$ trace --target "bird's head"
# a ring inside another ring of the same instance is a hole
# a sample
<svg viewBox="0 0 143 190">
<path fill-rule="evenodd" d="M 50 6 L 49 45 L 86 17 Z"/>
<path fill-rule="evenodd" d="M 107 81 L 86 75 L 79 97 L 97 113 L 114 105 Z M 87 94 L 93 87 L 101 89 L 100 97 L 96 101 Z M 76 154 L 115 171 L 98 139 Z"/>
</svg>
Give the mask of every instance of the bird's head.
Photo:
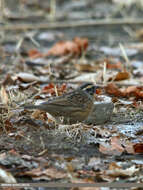
<svg viewBox="0 0 143 190">
<path fill-rule="evenodd" d="M 85 83 L 78 88 L 81 89 L 87 92 L 88 94 L 93 95 L 95 95 L 93 94 L 97 91 L 95 90 L 101 87 L 95 85 L 92 83 Z"/>
</svg>

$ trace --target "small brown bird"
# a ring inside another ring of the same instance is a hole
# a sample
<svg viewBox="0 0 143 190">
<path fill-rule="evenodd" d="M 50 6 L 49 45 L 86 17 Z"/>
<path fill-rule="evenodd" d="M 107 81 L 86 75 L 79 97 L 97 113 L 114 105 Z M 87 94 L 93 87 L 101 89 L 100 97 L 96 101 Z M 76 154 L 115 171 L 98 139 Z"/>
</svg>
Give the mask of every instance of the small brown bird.
<svg viewBox="0 0 143 190">
<path fill-rule="evenodd" d="M 38 105 L 28 105 L 23 107 L 26 109 L 37 109 L 48 112 L 50 114 L 54 117 L 57 117 L 64 116 L 64 122 L 72 124 L 78 122 L 78 121 L 81 122 L 85 120 L 88 116 L 92 109 L 94 101 L 94 94 L 97 88 L 100 88 L 90 83 L 86 83 L 82 85 L 75 90 L 71 92 L 63 94 L 62 96 L 56 97 L 40 104 Z"/>
</svg>

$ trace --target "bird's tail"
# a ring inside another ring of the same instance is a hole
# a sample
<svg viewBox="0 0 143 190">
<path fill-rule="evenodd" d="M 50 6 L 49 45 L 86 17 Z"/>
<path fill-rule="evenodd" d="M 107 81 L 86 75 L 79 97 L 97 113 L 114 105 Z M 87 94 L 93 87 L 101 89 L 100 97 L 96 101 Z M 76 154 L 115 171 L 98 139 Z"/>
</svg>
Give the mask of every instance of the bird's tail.
<svg viewBox="0 0 143 190">
<path fill-rule="evenodd" d="M 37 106 L 35 105 L 26 105 L 25 104 L 24 109 L 37 109 Z"/>
</svg>

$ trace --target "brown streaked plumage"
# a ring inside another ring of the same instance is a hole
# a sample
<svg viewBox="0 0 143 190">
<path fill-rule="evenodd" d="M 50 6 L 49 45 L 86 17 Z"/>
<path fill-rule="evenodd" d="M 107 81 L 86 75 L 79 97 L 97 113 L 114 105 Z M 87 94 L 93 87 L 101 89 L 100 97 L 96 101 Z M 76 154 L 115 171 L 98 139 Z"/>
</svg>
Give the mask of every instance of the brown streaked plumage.
<svg viewBox="0 0 143 190">
<path fill-rule="evenodd" d="M 48 112 L 49 113 L 54 117 L 57 117 L 64 116 L 64 120 L 70 123 L 82 122 L 83 121 L 87 118 L 92 109 L 92 108 L 94 101 L 94 94 L 97 87 L 98 86 L 95 86 L 91 83 L 86 83 L 82 85 L 75 90 L 71 92 L 63 94 L 62 96 L 56 97 L 40 104 L 38 105 L 27 105 L 23 107 L 26 109 L 37 109 Z"/>
</svg>

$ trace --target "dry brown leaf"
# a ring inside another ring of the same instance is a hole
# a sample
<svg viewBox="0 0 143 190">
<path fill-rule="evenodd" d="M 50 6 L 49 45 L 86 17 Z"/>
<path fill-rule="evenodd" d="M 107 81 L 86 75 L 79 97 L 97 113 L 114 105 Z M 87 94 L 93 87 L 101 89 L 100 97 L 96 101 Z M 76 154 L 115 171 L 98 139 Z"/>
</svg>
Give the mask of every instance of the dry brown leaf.
<svg viewBox="0 0 143 190">
<path fill-rule="evenodd" d="M 143 90 L 140 90 L 136 92 L 136 97 L 139 98 L 143 98 Z"/>
<path fill-rule="evenodd" d="M 74 42 L 70 41 L 68 41 L 64 42 L 66 41 L 61 41 L 57 43 L 48 51 L 49 52 L 45 55 L 49 56 L 47 55 L 53 55 L 57 56 L 56 55 L 60 56 L 61 55 L 65 55 L 71 53 L 78 54 L 78 47 Z"/>
<path fill-rule="evenodd" d="M 99 149 L 99 151 L 103 153 L 103 154 L 114 155 L 122 155 L 120 154 L 122 153 L 117 150 L 113 148 L 109 145 L 106 145 L 100 144 Z"/>
<path fill-rule="evenodd" d="M 81 53 L 81 52 L 86 50 L 88 46 L 88 39 L 86 38 L 75 37 L 73 41 L 77 44 L 80 51 L 79 53 Z"/>
<path fill-rule="evenodd" d="M 39 52 L 39 51 L 35 49 L 32 49 L 28 51 L 28 55 L 29 57 L 34 59 L 39 57 L 43 57 L 43 54 Z"/>
<path fill-rule="evenodd" d="M 118 136 L 114 137 L 113 138 L 112 136 L 110 145 L 108 144 L 100 144 L 99 149 L 99 151 L 105 154 L 112 155 L 121 155 L 124 150 L 124 149 L 121 145 L 121 144 L 120 140 Z"/>
<path fill-rule="evenodd" d="M 36 110 L 32 113 L 31 117 L 35 119 L 46 120 L 47 118 L 47 117 L 46 113 L 40 110 Z"/>
<path fill-rule="evenodd" d="M 130 177 L 134 175 L 135 173 L 139 171 L 139 168 L 137 168 L 136 170 L 135 165 L 131 166 L 131 167 L 126 169 L 122 169 L 120 166 L 115 163 L 111 163 L 109 166 L 109 170 L 107 170 L 106 169 L 105 174 L 113 177 Z"/>
<path fill-rule="evenodd" d="M 88 63 L 86 64 L 77 64 L 79 63 L 75 64 L 75 68 L 79 71 L 84 71 L 82 72 L 87 71 L 92 72 L 96 71 L 96 67 Z"/>
<path fill-rule="evenodd" d="M 125 150 L 128 152 L 126 153 L 132 154 L 136 153 L 134 152 L 133 143 L 131 142 L 126 142 L 128 143 L 124 144 Z"/>
<path fill-rule="evenodd" d="M 104 61 L 107 63 L 107 69 L 118 69 L 122 70 L 123 68 L 123 64 L 120 62 L 119 61 L 117 62 L 113 61 L 116 63 L 111 63 L 110 59 L 108 60 L 108 59 Z"/>
<path fill-rule="evenodd" d="M 88 39 L 86 38 L 79 38 L 77 37 L 75 38 L 71 41 L 61 41 L 56 43 L 48 52 L 48 53 L 45 54 L 45 56 L 53 55 L 57 56 L 69 54 L 79 55 L 83 52 L 81 51 L 85 51 L 87 49 L 88 45 Z"/>
<path fill-rule="evenodd" d="M 123 71 L 125 72 L 118 72 L 116 75 L 114 80 L 116 81 L 125 80 L 130 78 L 130 76 L 129 72 Z"/>
<path fill-rule="evenodd" d="M 122 96 L 121 97 L 123 96 L 124 98 L 125 94 L 125 93 L 120 90 L 114 83 L 112 83 L 108 84 L 105 88 L 107 93 L 113 95 L 117 96 L 118 97 Z"/>
<path fill-rule="evenodd" d="M 137 98 L 143 98 L 143 87 L 131 86 L 129 87 L 124 91 L 127 97 L 128 96 L 133 96 Z"/>
<path fill-rule="evenodd" d="M 126 93 L 129 94 L 133 93 L 139 90 L 138 89 L 136 86 L 130 86 L 126 89 Z"/>
<path fill-rule="evenodd" d="M 44 86 L 43 90 L 42 88 L 42 93 L 51 94 L 52 95 L 56 95 L 56 91 L 54 90 L 57 90 L 57 92 L 58 96 L 63 95 L 61 94 L 65 93 L 67 86 L 67 84 L 62 84 L 61 86 L 57 85 L 54 85 L 53 83 L 51 83 L 46 86 Z M 56 86 L 56 89 L 55 88 Z"/>
<path fill-rule="evenodd" d="M 122 153 L 124 150 L 124 149 L 121 144 L 121 142 L 119 136 L 113 136 L 111 139 L 111 144 L 112 148 L 117 150 L 118 151 Z"/>
<path fill-rule="evenodd" d="M 44 168 L 39 168 L 33 169 L 29 171 L 25 171 L 18 174 L 20 176 L 29 176 L 33 178 L 34 179 L 47 179 L 45 178 L 50 179 L 48 178 L 55 179 L 59 179 L 68 177 L 67 173 L 60 171 L 57 170 L 57 169 L 50 167 L 52 168 L 42 169 Z"/>
<path fill-rule="evenodd" d="M 143 154 L 143 143 L 138 143 L 133 145 L 134 151 L 135 153 L 139 153 Z"/>
</svg>

